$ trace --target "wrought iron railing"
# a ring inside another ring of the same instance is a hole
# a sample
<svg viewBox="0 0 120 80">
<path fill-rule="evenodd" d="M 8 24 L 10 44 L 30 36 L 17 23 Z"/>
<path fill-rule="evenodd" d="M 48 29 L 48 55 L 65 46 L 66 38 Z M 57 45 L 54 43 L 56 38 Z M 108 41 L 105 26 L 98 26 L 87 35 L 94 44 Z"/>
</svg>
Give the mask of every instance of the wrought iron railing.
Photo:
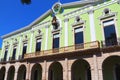
<svg viewBox="0 0 120 80">
<path fill-rule="evenodd" d="M 102 48 L 109 47 L 113 46 L 120 45 L 120 38 L 116 39 L 112 38 L 114 39 L 110 39 L 102 41 L 101 40 L 101 44 Z"/>
<path fill-rule="evenodd" d="M 29 53 L 24 55 L 24 58 L 31 58 L 43 56 L 50 55 L 58 54 L 63 53 L 67 53 L 77 51 L 89 49 L 97 48 L 101 47 L 99 46 L 99 42 L 97 41 L 93 41 L 95 42 L 91 42 L 80 44 L 70 46 L 58 48 L 47 50 L 33 53 Z"/>
</svg>

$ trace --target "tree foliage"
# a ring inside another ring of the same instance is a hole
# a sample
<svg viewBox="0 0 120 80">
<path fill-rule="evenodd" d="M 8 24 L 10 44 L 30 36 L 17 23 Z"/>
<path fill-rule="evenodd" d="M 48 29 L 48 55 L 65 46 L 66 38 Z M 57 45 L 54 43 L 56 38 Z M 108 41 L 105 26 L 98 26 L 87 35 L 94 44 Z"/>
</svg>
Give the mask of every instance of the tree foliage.
<svg viewBox="0 0 120 80">
<path fill-rule="evenodd" d="M 21 0 L 22 4 L 27 4 L 27 5 L 31 3 L 31 0 Z"/>
</svg>

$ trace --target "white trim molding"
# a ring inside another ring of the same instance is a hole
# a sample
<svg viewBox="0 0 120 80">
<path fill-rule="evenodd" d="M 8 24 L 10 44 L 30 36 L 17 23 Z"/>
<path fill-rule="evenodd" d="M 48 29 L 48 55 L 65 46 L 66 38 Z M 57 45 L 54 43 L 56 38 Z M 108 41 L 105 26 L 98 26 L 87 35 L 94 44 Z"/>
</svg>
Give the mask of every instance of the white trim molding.
<svg viewBox="0 0 120 80">
<path fill-rule="evenodd" d="M 90 29 L 91 41 L 96 41 L 95 26 L 94 23 L 95 25 L 94 20 L 94 10 L 90 9 L 92 10 L 88 11 L 89 17 L 89 19 L 90 23 L 89 21 L 90 25 Z M 91 6 L 91 8 L 92 8 L 92 7 Z"/>
<path fill-rule="evenodd" d="M 65 37 L 64 42 L 64 46 L 68 46 L 68 23 L 69 19 L 66 18 L 64 21 L 65 25 Z"/>
<path fill-rule="evenodd" d="M 32 29 L 31 33 L 30 42 L 30 48 L 29 52 L 32 52 L 32 48 L 33 40 L 34 31 Z"/>
<path fill-rule="evenodd" d="M 48 48 L 48 35 L 49 29 L 49 25 L 44 27 L 46 28 L 46 35 L 45 44 L 45 48 L 43 49 L 47 50 Z"/>
</svg>

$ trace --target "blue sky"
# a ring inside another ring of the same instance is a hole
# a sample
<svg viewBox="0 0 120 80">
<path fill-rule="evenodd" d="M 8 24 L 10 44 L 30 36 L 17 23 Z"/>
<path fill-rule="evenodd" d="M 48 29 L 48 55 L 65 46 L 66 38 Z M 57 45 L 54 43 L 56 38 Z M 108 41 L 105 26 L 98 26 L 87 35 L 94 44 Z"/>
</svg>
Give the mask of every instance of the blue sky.
<svg viewBox="0 0 120 80">
<path fill-rule="evenodd" d="M 21 4 L 20 0 L 1 0 L 0 3 L 0 36 L 7 34 L 11 32 L 19 29 L 29 24 L 36 19 L 41 15 L 45 13 L 47 10 L 51 9 L 52 5 L 57 2 L 59 1 L 57 0 L 32 0 L 32 4 L 28 5 L 25 5 Z M 59 2 L 63 3 L 61 4 L 71 2 L 78 1 L 80 0 L 62 0 Z M 2 45 L 2 39 L 0 39 L 0 49 Z"/>
</svg>

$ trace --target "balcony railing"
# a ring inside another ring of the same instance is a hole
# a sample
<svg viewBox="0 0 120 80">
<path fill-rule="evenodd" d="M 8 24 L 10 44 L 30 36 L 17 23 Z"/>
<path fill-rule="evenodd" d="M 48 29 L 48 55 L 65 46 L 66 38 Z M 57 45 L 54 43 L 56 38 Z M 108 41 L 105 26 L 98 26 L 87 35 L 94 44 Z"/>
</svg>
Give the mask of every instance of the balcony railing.
<svg viewBox="0 0 120 80">
<path fill-rule="evenodd" d="M 116 39 L 112 38 L 114 39 L 112 39 L 101 41 L 101 44 L 102 48 L 111 47 L 112 46 L 116 46 L 120 45 L 120 38 Z"/>
<path fill-rule="evenodd" d="M 64 47 L 53 49 L 43 51 L 32 53 L 25 54 L 24 56 L 25 60 L 27 58 L 31 58 L 43 56 L 52 55 L 56 54 L 67 53 L 71 52 L 80 51 L 84 50 L 89 49 L 99 48 L 100 46 L 99 47 L 99 42 L 97 41 L 93 41 L 95 42 L 91 42 L 80 44 L 70 46 Z"/>
</svg>

